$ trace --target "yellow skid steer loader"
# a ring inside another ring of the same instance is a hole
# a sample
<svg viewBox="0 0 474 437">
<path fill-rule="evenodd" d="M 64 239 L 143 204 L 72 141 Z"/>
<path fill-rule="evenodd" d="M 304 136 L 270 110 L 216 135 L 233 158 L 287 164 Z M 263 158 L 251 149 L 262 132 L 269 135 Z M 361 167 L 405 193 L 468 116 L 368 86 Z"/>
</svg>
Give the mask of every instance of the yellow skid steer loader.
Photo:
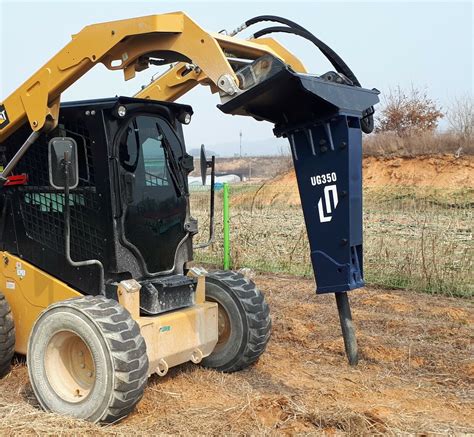
<svg viewBox="0 0 474 437">
<path fill-rule="evenodd" d="M 98 422 L 114 422 L 126 416 L 142 397 L 149 374 L 165 375 L 169 368 L 189 361 L 226 372 L 238 371 L 254 363 L 264 351 L 272 331 L 269 307 L 253 282 L 232 271 L 209 272 L 189 265 L 193 258 L 193 237 L 198 231 L 197 221 L 191 216 L 187 176 L 193 169 L 193 158 L 186 151 L 182 126 L 191 122 L 193 108 L 173 102 L 200 83 L 220 96 L 220 109 L 225 113 L 248 116 L 275 124 L 275 135 L 289 138 L 295 165 L 319 293 L 335 292 L 349 361 L 355 364 L 357 352 L 346 291 L 363 286 L 361 175 L 361 131 L 370 132 L 378 91 L 364 89 L 341 58 L 307 30 L 285 18 L 270 16 L 255 17 L 229 34 L 206 32 L 182 12 L 91 25 L 74 35 L 71 41 L 0 104 L 0 373 L 8 372 L 13 353 L 26 354 L 31 385 L 43 409 Z M 125 81 L 153 65 L 171 65 L 169 69 L 134 96 L 61 103 L 61 93 L 100 62 L 109 70 L 123 70 Z M 312 41 L 332 63 L 334 70 L 320 76 L 308 74 L 301 62 L 268 34 L 279 32 L 291 33 Z M 249 26 L 268 21 L 278 23 L 244 39 L 235 36 Z M 201 163 L 204 174 L 209 164 L 204 154 Z"/>
</svg>

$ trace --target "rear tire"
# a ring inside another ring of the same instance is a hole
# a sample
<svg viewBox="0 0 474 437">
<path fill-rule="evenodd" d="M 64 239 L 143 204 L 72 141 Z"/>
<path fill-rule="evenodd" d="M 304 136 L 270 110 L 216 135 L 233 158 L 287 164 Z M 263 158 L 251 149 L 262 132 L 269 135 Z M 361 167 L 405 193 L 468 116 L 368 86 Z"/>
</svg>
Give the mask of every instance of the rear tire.
<svg viewBox="0 0 474 437">
<path fill-rule="evenodd" d="M 212 354 L 201 361 L 204 366 L 227 372 L 233 372 L 246 368 L 255 362 L 264 351 L 271 334 L 271 321 L 269 307 L 265 301 L 264 296 L 252 281 L 238 273 L 230 271 L 217 271 L 206 276 L 206 300 L 218 303 L 219 333 L 219 340 Z"/>
<path fill-rule="evenodd" d="M 145 342 L 136 323 L 131 317 L 129 312 L 116 301 L 100 296 L 88 296 L 59 302 L 48 307 L 37 319 L 30 335 L 27 358 L 28 369 L 33 390 L 41 406 L 46 410 L 95 422 L 116 422 L 130 413 L 143 395 L 147 380 L 148 370 L 148 361 Z"/>
<path fill-rule="evenodd" d="M 11 365 L 11 361 L 13 357 L 15 348 L 15 328 L 10 306 L 4 296 L 0 291 L 0 378 L 9 372 Z"/>
</svg>

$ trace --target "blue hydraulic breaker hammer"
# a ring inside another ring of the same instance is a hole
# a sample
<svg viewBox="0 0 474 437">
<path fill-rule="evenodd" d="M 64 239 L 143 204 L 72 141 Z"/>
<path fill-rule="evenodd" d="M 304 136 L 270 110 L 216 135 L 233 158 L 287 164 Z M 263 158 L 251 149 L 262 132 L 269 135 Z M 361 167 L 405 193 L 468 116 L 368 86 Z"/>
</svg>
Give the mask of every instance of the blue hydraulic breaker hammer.
<svg viewBox="0 0 474 437">
<path fill-rule="evenodd" d="M 274 134 L 289 139 L 310 246 L 312 263 L 317 285 L 317 293 L 335 292 L 347 354 L 351 364 L 357 363 L 357 346 L 346 292 L 364 286 L 363 262 L 362 207 L 362 138 L 361 121 L 374 112 L 372 108 L 378 101 L 378 91 L 355 86 L 344 76 L 334 72 L 319 76 L 296 73 L 280 61 L 268 55 L 245 67 L 237 74 L 243 85 L 245 92 L 219 106 L 226 113 L 252 116 L 257 119 L 270 121 L 275 125 Z"/>
</svg>

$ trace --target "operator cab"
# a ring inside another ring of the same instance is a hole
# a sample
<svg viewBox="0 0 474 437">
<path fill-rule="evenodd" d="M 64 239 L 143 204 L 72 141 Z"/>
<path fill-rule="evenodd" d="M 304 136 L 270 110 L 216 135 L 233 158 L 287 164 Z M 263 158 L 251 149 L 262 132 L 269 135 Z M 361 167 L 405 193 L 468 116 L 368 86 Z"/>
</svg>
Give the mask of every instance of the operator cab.
<svg viewBox="0 0 474 437">
<path fill-rule="evenodd" d="M 71 257 L 74 261 L 97 260 L 102 266 L 106 286 L 105 293 L 113 297 L 118 281 L 133 278 L 142 283 L 141 302 L 142 312 L 153 314 L 194 304 L 195 280 L 186 276 L 186 263 L 192 259 L 192 237 L 197 231 L 197 222 L 190 217 L 187 175 L 193 170 L 193 159 L 186 152 L 181 124 L 191 121 L 192 107 L 185 105 L 122 97 L 117 98 L 65 103 L 61 107 L 58 127 L 52 132 L 42 135 L 23 157 L 15 169 L 16 175 L 25 175 L 26 184 L 4 189 L 1 200 L 6 232 L 2 241 L 3 249 L 29 260 L 38 267 L 55 276 L 86 294 L 100 294 L 101 288 L 97 266 L 72 267 L 64 257 L 65 249 L 64 227 L 65 219 L 65 194 L 50 185 L 48 175 L 48 144 L 53 137 L 72 138 L 77 145 L 77 163 L 79 182 L 69 193 Z M 25 125 L 6 141 L 2 160 L 8 162 L 29 134 L 29 126 Z"/>
</svg>

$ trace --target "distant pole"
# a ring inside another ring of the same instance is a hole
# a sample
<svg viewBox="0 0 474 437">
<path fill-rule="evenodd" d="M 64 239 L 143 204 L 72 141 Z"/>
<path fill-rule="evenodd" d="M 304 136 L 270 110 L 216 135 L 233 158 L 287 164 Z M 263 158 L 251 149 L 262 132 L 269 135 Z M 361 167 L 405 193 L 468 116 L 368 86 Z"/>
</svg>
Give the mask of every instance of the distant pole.
<svg viewBox="0 0 474 437">
<path fill-rule="evenodd" d="M 242 131 L 239 132 L 240 142 L 240 157 L 242 157 Z"/>
<path fill-rule="evenodd" d="M 223 220 L 224 242 L 224 249 L 223 266 L 224 270 L 229 270 L 230 266 L 230 226 L 229 219 L 230 221 L 229 212 L 229 184 L 226 182 L 224 182 L 223 187 Z"/>
</svg>

